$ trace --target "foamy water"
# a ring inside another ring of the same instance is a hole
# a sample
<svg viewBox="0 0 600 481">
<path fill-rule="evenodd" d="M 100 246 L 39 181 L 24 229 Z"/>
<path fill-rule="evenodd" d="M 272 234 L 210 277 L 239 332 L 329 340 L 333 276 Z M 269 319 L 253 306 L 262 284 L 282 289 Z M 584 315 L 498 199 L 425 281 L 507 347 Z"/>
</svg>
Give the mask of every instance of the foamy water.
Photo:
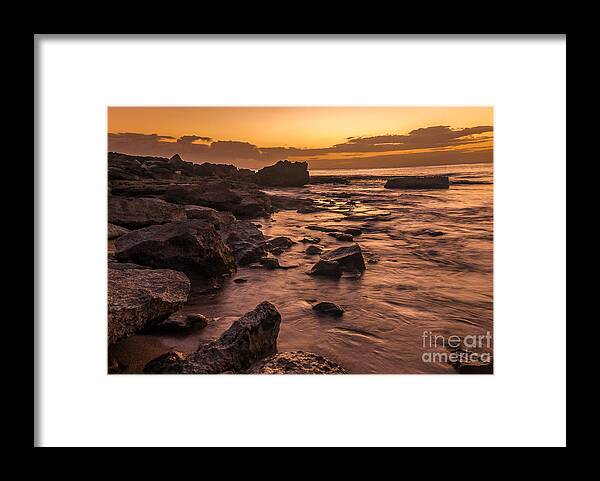
<svg viewBox="0 0 600 481">
<path fill-rule="evenodd" d="M 402 169 L 380 169 L 350 172 L 355 176 L 386 175 L 449 174 L 452 181 L 467 181 L 475 183 L 454 185 L 449 190 L 424 190 L 414 191 L 385 189 L 383 179 L 355 179 L 348 185 L 317 184 L 301 188 L 273 189 L 267 192 L 314 198 L 327 211 L 305 215 L 287 211 L 274 214 L 271 219 L 257 220 L 266 237 L 285 235 L 297 241 L 306 236 L 318 236 L 326 250 L 349 245 L 323 233 L 305 229 L 310 224 L 336 228 L 361 227 L 364 234 L 355 238 L 370 261 L 362 278 L 331 280 L 305 274 L 319 257 L 304 254 L 306 244 L 298 243 L 279 257 L 280 263 L 286 265 L 298 264 L 299 268 L 273 271 L 241 267 L 218 293 L 193 299 L 183 311 L 200 313 L 218 319 L 207 328 L 187 334 L 135 336 L 123 342 L 118 351 L 127 355 L 130 371 L 138 371 L 147 360 L 169 349 L 192 351 L 202 342 L 217 337 L 237 318 L 264 300 L 272 301 L 283 317 L 278 343 L 280 351 L 305 350 L 322 354 L 341 364 L 352 373 L 453 373 L 453 368 L 444 362 L 423 362 L 423 333 L 427 331 L 448 337 L 482 335 L 493 330 L 493 205 L 492 166 L 479 164 Z M 342 318 L 318 316 L 311 308 L 313 303 L 325 300 L 334 302 L 346 309 Z M 317 171 L 311 175 L 350 175 L 342 171 Z M 247 278 L 247 283 L 234 283 L 233 278 Z"/>
</svg>

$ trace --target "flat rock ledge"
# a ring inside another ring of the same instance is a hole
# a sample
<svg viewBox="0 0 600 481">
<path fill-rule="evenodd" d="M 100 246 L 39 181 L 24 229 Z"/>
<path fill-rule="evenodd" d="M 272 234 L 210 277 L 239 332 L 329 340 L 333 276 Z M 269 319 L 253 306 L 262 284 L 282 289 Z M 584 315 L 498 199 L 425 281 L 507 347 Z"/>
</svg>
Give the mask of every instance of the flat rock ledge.
<svg viewBox="0 0 600 481">
<path fill-rule="evenodd" d="M 257 361 L 276 352 L 277 348 L 277 341 L 281 320 L 280 314 L 273 304 L 265 301 L 233 323 L 228 330 L 224 332 L 220 338 L 200 346 L 197 351 L 187 355 L 176 351 L 170 351 L 147 363 L 144 369 L 144 373 L 167 374 L 204 374 L 239 373 L 244 371 Z"/>
<path fill-rule="evenodd" d="M 159 270 L 130 268 L 122 269 L 108 269 L 108 344 L 116 343 L 119 339 L 130 336 L 148 327 L 165 319 L 178 310 L 187 301 L 190 290 L 190 281 L 183 273 L 172 270 L 164 269 Z"/>
<path fill-rule="evenodd" d="M 336 363 L 320 355 L 303 351 L 292 351 L 279 353 L 253 364 L 246 372 L 248 374 L 346 374 L 346 370 Z"/>
<path fill-rule="evenodd" d="M 388 180 L 385 185 L 385 188 L 396 189 L 448 189 L 450 186 L 449 176 L 400 176 Z"/>
</svg>

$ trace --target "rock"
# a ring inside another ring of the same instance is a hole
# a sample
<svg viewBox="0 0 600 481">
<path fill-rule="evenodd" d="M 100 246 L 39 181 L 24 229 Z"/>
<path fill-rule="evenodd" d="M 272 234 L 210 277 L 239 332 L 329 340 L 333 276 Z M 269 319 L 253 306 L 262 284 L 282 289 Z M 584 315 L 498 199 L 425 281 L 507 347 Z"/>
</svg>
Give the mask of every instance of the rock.
<svg viewBox="0 0 600 481">
<path fill-rule="evenodd" d="M 353 236 L 349 234 L 338 232 L 329 232 L 328 235 L 333 237 L 340 241 L 351 242 L 353 241 Z"/>
<path fill-rule="evenodd" d="M 180 331 L 187 330 L 193 327 L 200 329 L 206 327 L 209 322 L 207 318 L 200 314 L 185 314 L 175 313 L 166 319 L 156 324 L 153 328 L 153 330 L 160 331 Z"/>
<path fill-rule="evenodd" d="M 315 245 L 309 245 L 305 251 L 306 254 L 311 255 L 321 255 L 323 251 L 324 250 L 320 247 Z"/>
<path fill-rule="evenodd" d="M 440 176 L 432 175 L 430 176 L 404 176 L 392 178 L 387 181 L 384 188 L 405 189 L 448 189 L 450 185 L 448 176 Z"/>
<path fill-rule="evenodd" d="M 308 183 L 310 179 L 308 171 L 308 166 L 307 162 L 291 162 L 287 160 L 282 160 L 271 166 L 265 167 L 261 169 L 255 174 L 254 179 L 257 184 L 265 186 L 302 186 Z"/>
<path fill-rule="evenodd" d="M 362 229 L 358 228 L 348 228 L 344 230 L 344 233 L 353 236 L 358 236 L 362 234 Z"/>
<path fill-rule="evenodd" d="M 175 184 L 166 189 L 163 198 L 169 202 L 185 205 L 196 205 L 210 207 L 219 211 L 229 211 L 237 217 L 267 217 L 272 210 L 269 196 L 248 184 L 222 180 L 208 180 L 202 183 Z"/>
<path fill-rule="evenodd" d="M 146 364 L 143 372 L 150 373 L 217 374 L 227 372 L 240 372 L 244 371 L 257 361 L 276 352 L 277 348 L 277 339 L 281 321 L 281 317 L 275 306 L 268 302 L 262 302 L 253 310 L 249 312 L 233 323 L 227 331 L 218 339 L 200 346 L 197 351 L 187 355 L 172 351 L 161 356 Z"/>
<path fill-rule="evenodd" d="M 342 270 L 339 263 L 334 261 L 323 260 L 319 260 L 311 269 L 308 273 L 314 276 L 323 276 L 327 277 L 340 278 L 342 274 Z"/>
<path fill-rule="evenodd" d="M 310 184 L 343 184 L 347 185 L 351 183 L 350 179 L 342 177 L 336 176 L 310 176 Z"/>
<path fill-rule="evenodd" d="M 133 231 L 118 238 L 115 242 L 116 251 L 114 256 L 121 261 L 129 261 L 157 268 L 170 268 L 182 271 L 193 277 L 214 278 L 231 273 L 235 268 L 234 258 L 229 248 L 225 245 L 212 224 L 201 220 L 187 220 L 166 224 L 153 226 Z"/>
<path fill-rule="evenodd" d="M 259 263 L 263 266 L 268 269 L 276 269 L 280 268 L 280 265 L 278 259 L 269 257 L 266 257 L 259 260 Z"/>
<path fill-rule="evenodd" d="M 299 242 L 306 243 L 317 244 L 319 243 L 321 239 L 318 237 L 305 237 Z"/>
<path fill-rule="evenodd" d="M 288 237 L 283 236 L 279 236 L 268 240 L 268 243 L 275 248 L 289 249 L 293 246 L 294 242 Z"/>
<path fill-rule="evenodd" d="M 284 249 L 281 247 L 274 247 L 276 248 L 272 248 L 270 251 L 272 255 L 278 256 L 284 253 L 285 249 Z"/>
<path fill-rule="evenodd" d="M 156 224 L 162 224 L 187 219 L 184 210 L 181 206 L 168 203 L 162 200 L 153 198 L 131 198 L 114 196 L 110 195 L 108 201 L 108 222 L 114 224 L 133 229 L 145 227 Z"/>
<path fill-rule="evenodd" d="M 324 227 L 316 225 L 309 225 L 304 228 L 311 230 L 323 232 L 337 232 L 337 229 L 333 228 Z"/>
<path fill-rule="evenodd" d="M 358 244 L 353 244 L 352 246 L 346 247 L 342 247 L 326 253 L 321 257 L 323 261 L 337 262 L 342 270 L 343 272 L 356 273 L 360 273 L 364 272 L 366 268 L 361 248 Z"/>
<path fill-rule="evenodd" d="M 320 313 L 337 317 L 343 316 L 344 310 L 340 306 L 334 303 L 326 301 L 323 301 L 313 306 L 312 309 Z"/>
<path fill-rule="evenodd" d="M 129 232 L 129 229 L 109 223 L 108 224 L 108 240 L 112 240 L 117 238 Z"/>
<path fill-rule="evenodd" d="M 233 280 L 234 283 L 238 283 L 239 284 L 248 282 L 248 279 L 244 278 L 237 278 Z"/>
<path fill-rule="evenodd" d="M 301 198 L 290 195 L 269 194 L 272 206 L 274 211 L 291 210 L 295 210 L 300 213 L 307 213 L 318 212 L 324 210 L 323 208 L 318 206 L 311 198 Z"/>
<path fill-rule="evenodd" d="M 123 269 L 108 269 L 108 340 L 110 344 L 159 322 L 166 318 L 179 309 L 187 300 L 190 289 L 190 281 L 183 273 L 172 270 L 137 269 L 133 268 Z"/>
<path fill-rule="evenodd" d="M 445 232 L 431 229 L 422 229 L 420 230 L 415 232 L 414 235 L 416 236 L 420 236 L 424 235 L 432 237 L 442 236 L 445 235 Z"/>
<path fill-rule="evenodd" d="M 287 352 L 279 353 L 253 364 L 246 372 L 248 374 L 345 374 L 346 372 L 340 365 L 320 355 L 302 351 Z"/>
<path fill-rule="evenodd" d="M 188 219 L 199 219 L 206 220 L 214 224 L 228 224 L 236 220 L 232 213 L 219 211 L 209 207 L 193 205 L 184 205 L 184 211 Z"/>
</svg>

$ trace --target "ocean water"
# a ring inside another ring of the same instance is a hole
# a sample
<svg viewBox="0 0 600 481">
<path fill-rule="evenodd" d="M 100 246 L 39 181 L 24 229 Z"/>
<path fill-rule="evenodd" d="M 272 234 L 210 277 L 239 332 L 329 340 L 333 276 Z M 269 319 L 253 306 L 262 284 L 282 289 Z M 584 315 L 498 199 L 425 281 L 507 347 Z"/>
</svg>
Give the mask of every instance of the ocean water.
<svg viewBox="0 0 600 481">
<path fill-rule="evenodd" d="M 218 336 L 237 318 L 264 300 L 272 301 L 283 317 L 278 343 L 279 351 L 306 350 L 324 355 L 341 364 L 351 373 L 455 373 L 444 359 L 431 360 L 426 353 L 446 351 L 436 342 L 431 346 L 431 336 L 478 336 L 493 332 L 493 166 L 488 164 L 395 169 L 315 171 L 310 174 L 355 176 L 350 185 L 317 184 L 299 188 L 271 189 L 266 192 L 314 198 L 326 211 L 302 215 L 293 211 L 278 212 L 269 219 L 256 220 L 267 238 L 284 234 L 297 242 L 305 236 L 318 236 L 326 250 L 349 245 L 323 233 L 306 229 L 309 224 L 340 229 L 359 226 L 364 232 L 355 238 L 369 263 L 363 277 L 333 280 L 309 276 L 305 274 L 319 258 L 303 253 L 308 244 L 298 243 L 279 257 L 280 264 L 300 266 L 289 270 L 240 269 L 218 293 L 193 298 L 184 312 L 197 312 L 216 319 L 208 328 L 184 334 L 135 336 L 122 342 L 115 354 L 133 372 L 139 372 L 146 361 L 170 349 L 193 351 L 201 343 Z M 447 174 L 455 184 L 448 190 L 393 190 L 384 188 L 385 179 L 365 176 L 422 175 Z M 343 307 L 345 312 L 341 318 L 323 317 L 311 309 L 317 301 L 332 301 Z M 247 279 L 246 284 L 232 282 L 237 276 Z"/>
</svg>

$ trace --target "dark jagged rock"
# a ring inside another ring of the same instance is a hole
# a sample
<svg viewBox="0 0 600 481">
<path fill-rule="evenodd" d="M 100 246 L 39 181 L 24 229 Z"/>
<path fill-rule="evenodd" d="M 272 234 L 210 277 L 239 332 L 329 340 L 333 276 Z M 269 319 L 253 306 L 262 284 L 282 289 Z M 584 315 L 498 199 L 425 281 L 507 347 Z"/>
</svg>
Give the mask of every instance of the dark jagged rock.
<svg viewBox="0 0 600 481">
<path fill-rule="evenodd" d="M 352 236 L 358 236 L 362 234 L 362 229 L 358 228 L 346 228 L 344 231 L 345 234 L 348 234 Z"/>
<path fill-rule="evenodd" d="M 450 185 L 449 178 L 448 176 L 439 176 L 434 175 L 430 176 L 406 176 L 396 177 L 388 180 L 385 185 L 385 188 L 402 189 L 448 189 Z"/>
<path fill-rule="evenodd" d="M 121 269 L 109 269 L 108 274 L 108 340 L 110 344 L 159 322 L 166 318 L 179 309 L 187 300 L 190 289 L 190 281 L 183 273 L 172 270 L 137 269 L 133 268 Z"/>
<path fill-rule="evenodd" d="M 293 351 L 289 352 L 278 353 L 254 364 L 245 372 L 248 374 L 344 374 L 347 372 L 340 365 L 320 355 L 302 351 Z"/>
<path fill-rule="evenodd" d="M 157 224 L 162 224 L 186 219 L 184 209 L 180 206 L 169 203 L 159 199 L 151 198 L 131 198 L 115 196 L 109 196 L 108 203 L 108 221 L 113 224 L 133 229 L 144 227 Z"/>
<path fill-rule="evenodd" d="M 276 352 L 277 348 L 277 339 L 281 321 L 281 317 L 275 306 L 268 302 L 262 302 L 253 310 L 249 312 L 233 323 L 230 327 L 219 339 L 200 346 L 197 351 L 187 355 L 173 351 L 165 354 L 149 362 L 144 369 L 144 373 L 217 374 L 227 372 L 243 372 L 257 361 Z"/>
<path fill-rule="evenodd" d="M 321 255 L 323 251 L 324 250 L 320 247 L 316 245 L 310 245 L 306 248 L 305 252 L 306 254 L 311 255 Z"/>
<path fill-rule="evenodd" d="M 348 242 L 352 242 L 353 240 L 353 236 L 349 234 L 345 233 L 337 232 L 329 232 L 328 235 L 331 236 L 340 241 Z"/>
<path fill-rule="evenodd" d="M 129 229 L 114 224 L 108 223 L 108 240 L 112 240 L 117 238 L 129 232 Z"/>
<path fill-rule="evenodd" d="M 121 261 L 130 261 L 151 267 L 164 268 L 170 268 L 180 270 L 193 277 L 213 278 L 227 274 L 235 270 L 235 262 L 230 250 L 223 242 L 212 224 L 202 220 L 187 220 L 148 227 L 134 231 L 120 237 L 115 241 L 116 253 L 116 258 Z"/>
<path fill-rule="evenodd" d="M 268 242 L 272 247 L 277 248 L 288 249 L 292 247 L 294 243 L 289 237 L 281 236 L 273 238 L 272 238 L 268 240 Z"/>
<path fill-rule="evenodd" d="M 200 314 L 186 314 L 176 313 L 152 327 L 152 330 L 159 331 L 169 331 L 173 332 L 180 331 L 184 331 L 193 328 L 199 329 L 207 326 L 209 322 L 207 318 Z"/>
<path fill-rule="evenodd" d="M 255 180 L 257 184 L 265 186 L 284 186 L 288 187 L 295 186 L 302 186 L 308 183 L 310 179 L 308 171 L 308 166 L 307 162 L 291 162 L 287 160 L 282 160 L 273 165 L 260 169 L 255 175 Z"/>
<path fill-rule="evenodd" d="M 326 227 L 315 225 L 309 225 L 305 227 L 305 228 L 310 230 L 324 232 L 337 232 L 337 229 L 333 228 Z"/>
<path fill-rule="evenodd" d="M 308 273 L 313 276 L 319 276 L 336 278 L 340 278 L 342 274 L 342 270 L 339 263 L 334 261 L 323 260 L 319 260 L 311 269 Z"/>
<path fill-rule="evenodd" d="M 320 313 L 336 317 L 339 317 L 343 315 L 344 311 L 340 306 L 332 302 L 324 301 L 318 303 L 311 308 Z"/>
<path fill-rule="evenodd" d="M 268 269 L 277 269 L 281 267 L 279 263 L 278 259 L 270 257 L 260 258 L 259 262 L 261 265 Z"/>
<path fill-rule="evenodd" d="M 305 237 L 299 242 L 306 243 L 317 244 L 319 243 L 321 239 L 318 237 Z"/>
<path fill-rule="evenodd" d="M 343 272 L 356 273 L 360 273 L 364 272 L 366 268 L 361 248 L 358 244 L 353 244 L 352 246 L 346 247 L 341 247 L 326 253 L 322 256 L 322 260 L 338 263 Z"/>
</svg>

